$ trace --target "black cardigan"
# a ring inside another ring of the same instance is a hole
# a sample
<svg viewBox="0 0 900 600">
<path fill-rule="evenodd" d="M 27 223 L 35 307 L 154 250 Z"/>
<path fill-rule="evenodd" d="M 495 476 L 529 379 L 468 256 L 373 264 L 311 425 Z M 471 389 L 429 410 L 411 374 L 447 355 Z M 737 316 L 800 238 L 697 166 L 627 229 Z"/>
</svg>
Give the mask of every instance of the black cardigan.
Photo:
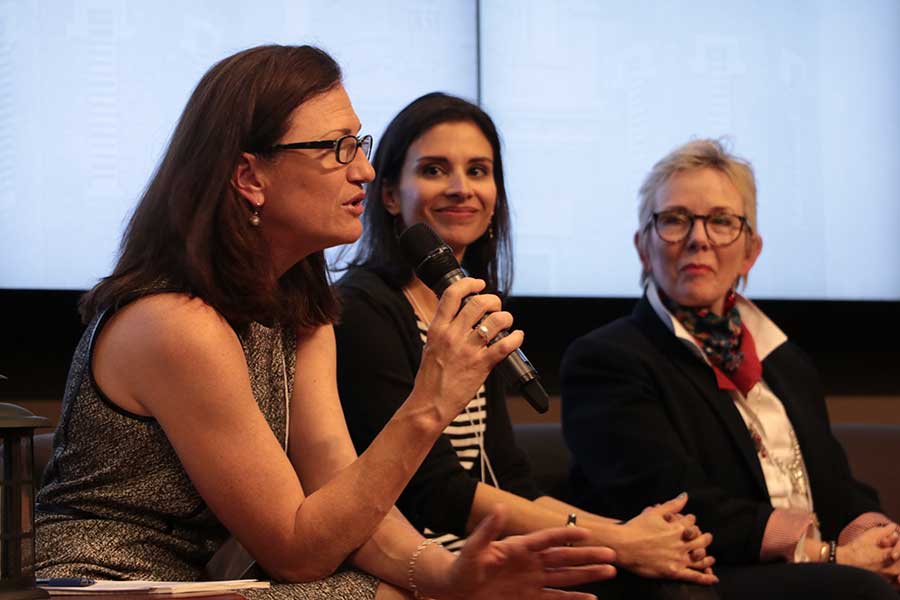
<svg viewBox="0 0 900 600">
<path fill-rule="evenodd" d="M 631 314 L 575 341 L 566 352 L 562 366 L 563 428 L 575 461 L 571 478 L 576 503 L 596 513 L 627 519 L 645 507 L 671 498 L 686 490 L 690 496 L 686 511 L 696 514 L 700 527 L 715 536 L 709 552 L 722 564 L 758 563 L 765 526 L 773 509 L 751 437 L 729 393 L 718 388 L 713 371 L 672 334 L 644 296 Z M 763 379 L 784 405 L 801 447 L 824 539 L 835 539 L 844 526 L 864 512 L 880 510 L 875 491 L 853 479 L 843 450 L 831 432 L 819 377 L 805 354 L 791 343 L 784 343 L 763 360 Z"/>
<path fill-rule="evenodd" d="M 423 347 L 412 308 L 400 289 L 390 285 L 376 273 L 362 269 L 352 269 L 338 283 L 343 305 L 341 320 L 335 329 L 337 341 L 337 368 L 339 392 L 349 430 L 358 452 L 362 452 L 372 441 L 412 391 Z M 480 469 L 464 470 L 447 436 L 441 436 L 435 444 L 397 502 L 397 506 L 420 531 L 426 527 L 435 532 L 464 536 Z M 499 379 L 492 374 L 485 383 L 487 395 L 487 419 L 484 437 L 485 449 L 501 488 L 530 500 L 542 495 L 531 478 L 527 460 L 515 443 L 503 388 Z"/>
</svg>

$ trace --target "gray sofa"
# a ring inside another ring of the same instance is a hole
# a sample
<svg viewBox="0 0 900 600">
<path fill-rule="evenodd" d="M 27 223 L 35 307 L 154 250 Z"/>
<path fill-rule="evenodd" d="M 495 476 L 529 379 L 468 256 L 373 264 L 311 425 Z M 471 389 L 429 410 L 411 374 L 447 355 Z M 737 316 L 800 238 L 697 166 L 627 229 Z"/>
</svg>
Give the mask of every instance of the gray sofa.
<svg viewBox="0 0 900 600">
<path fill-rule="evenodd" d="M 895 460 L 900 461 L 900 425 L 858 424 L 833 424 L 832 430 L 845 449 L 853 473 L 856 478 L 875 487 L 879 494 L 884 512 L 895 519 L 900 519 L 900 478 Z M 560 424 L 520 424 L 513 426 L 518 444 L 530 459 L 534 476 L 541 488 L 553 496 L 567 498 L 568 475 L 570 455 L 563 438 Z"/>
</svg>

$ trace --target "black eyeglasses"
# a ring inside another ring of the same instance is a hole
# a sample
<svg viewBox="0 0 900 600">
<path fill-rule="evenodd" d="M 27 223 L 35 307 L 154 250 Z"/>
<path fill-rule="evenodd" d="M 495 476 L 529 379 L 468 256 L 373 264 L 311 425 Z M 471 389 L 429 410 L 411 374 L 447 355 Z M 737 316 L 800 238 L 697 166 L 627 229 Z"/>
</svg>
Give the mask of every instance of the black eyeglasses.
<svg viewBox="0 0 900 600">
<path fill-rule="evenodd" d="M 346 135 L 334 140 L 313 141 L 279 144 L 269 147 L 266 152 L 300 149 L 334 149 L 337 162 L 341 164 L 347 164 L 352 163 L 360 147 L 368 160 L 371 154 L 373 139 L 371 135 L 358 136 Z"/>
<path fill-rule="evenodd" d="M 694 226 L 695 220 L 702 220 L 707 237 L 713 246 L 728 246 L 737 240 L 745 228 L 749 231 L 750 227 L 746 217 L 737 215 L 727 212 L 720 212 L 707 215 L 698 215 L 682 209 L 653 212 L 652 221 L 657 234 L 666 243 L 679 243 L 688 237 Z"/>
</svg>

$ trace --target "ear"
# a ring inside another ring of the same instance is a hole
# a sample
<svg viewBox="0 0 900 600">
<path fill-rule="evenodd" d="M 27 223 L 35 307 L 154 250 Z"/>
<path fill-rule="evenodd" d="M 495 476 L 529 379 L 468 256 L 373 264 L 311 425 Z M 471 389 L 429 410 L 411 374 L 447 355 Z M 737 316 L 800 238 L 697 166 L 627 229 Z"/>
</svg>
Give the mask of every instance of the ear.
<svg viewBox="0 0 900 600">
<path fill-rule="evenodd" d="M 644 272 L 649 273 L 651 270 L 649 256 L 644 248 L 642 248 L 640 237 L 640 231 L 635 231 L 633 238 L 633 242 L 636 249 L 638 253 Z"/>
<path fill-rule="evenodd" d="M 384 184 L 382 188 L 381 200 L 383 205 L 389 214 L 396 216 L 400 214 L 401 210 L 400 202 L 397 198 L 396 190 L 394 186 L 389 184 Z"/>
<path fill-rule="evenodd" d="M 261 163 L 258 157 L 249 153 L 242 153 L 239 159 L 231 180 L 231 184 L 239 194 L 245 198 L 251 205 L 258 208 L 263 206 L 265 202 L 266 177 L 261 168 Z"/>
<path fill-rule="evenodd" d="M 751 239 L 748 245 L 743 265 L 740 274 L 746 277 L 761 253 L 763 244 L 761 236 L 754 234 Z"/>
</svg>

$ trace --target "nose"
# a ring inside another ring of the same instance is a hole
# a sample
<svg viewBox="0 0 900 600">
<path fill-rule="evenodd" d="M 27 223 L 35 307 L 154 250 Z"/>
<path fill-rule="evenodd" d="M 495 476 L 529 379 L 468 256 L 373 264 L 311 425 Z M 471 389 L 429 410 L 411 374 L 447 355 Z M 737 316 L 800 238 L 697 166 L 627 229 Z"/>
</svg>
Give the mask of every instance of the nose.
<svg viewBox="0 0 900 600">
<path fill-rule="evenodd" d="M 351 162 L 347 171 L 348 180 L 354 183 L 370 183 L 375 178 L 375 171 L 364 152 L 359 151 Z"/>
<path fill-rule="evenodd" d="M 712 244 L 708 237 L 705 226 L 706 222 L 703 218 L 695 218 L 688 234 L 688 245 L 692 247 L 710 247 Z"/>
<path fill-rule="evenodd" d="M 446 194 L 449 196 L 464 198 L 471 196 L 472 190 L 470 182 L 464 171 L 454 170 L 449 175 L 447 182 Z"/>
</svg>

